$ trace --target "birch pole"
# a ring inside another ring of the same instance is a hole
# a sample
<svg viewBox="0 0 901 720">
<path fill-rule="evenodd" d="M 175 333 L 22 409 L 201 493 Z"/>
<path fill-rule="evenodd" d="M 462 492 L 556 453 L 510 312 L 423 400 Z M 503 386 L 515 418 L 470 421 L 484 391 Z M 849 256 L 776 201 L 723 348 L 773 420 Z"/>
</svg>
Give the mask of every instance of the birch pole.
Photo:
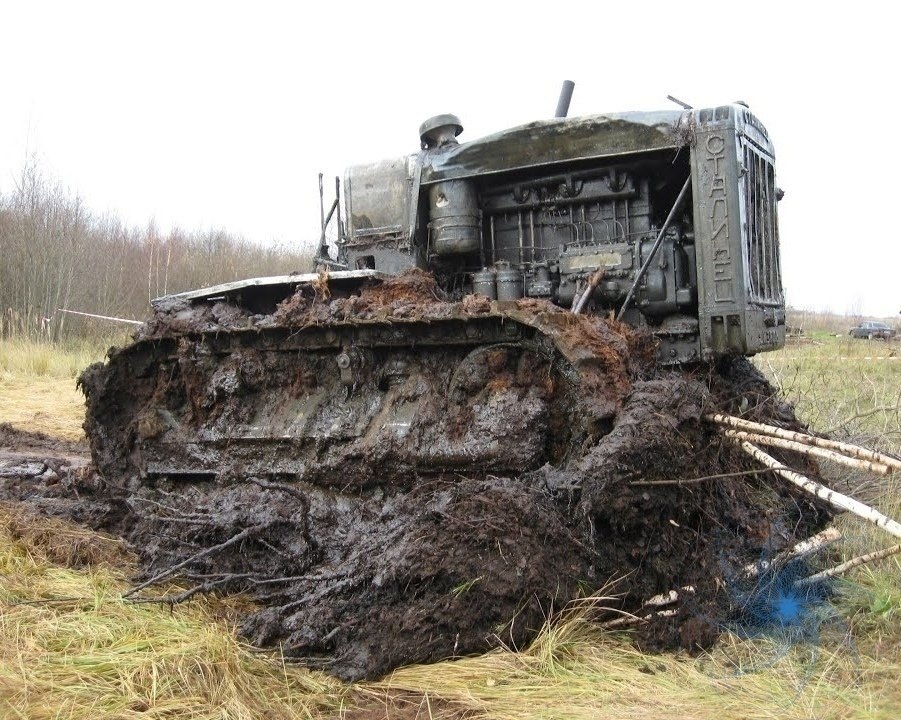
<svg viewBox="0 0 901 720">
<path fill-rule="evenodd" d="M 791 561 L 820 551 L 833 542 L 841 539 L 842 535 L 837 529 L 830 527 L 811 537 L 799 542 L 791 548 L 778 553 L 771 559 L 753 563 L 743 566 L 741 575 L 745 578 L 754 578 L 774 565 L 781 565 Z"/>
<path fill-rule="evenodd" d="M 808 586 L 825 579 L 841 574 L 866 563 L 886 558 L 901 552 L 901 543 L 882 550 L 856 557 L 833 567 L 822 571 L 808 577 L 799 580 L 794 583 L 794 587 L 803 587 Z"/>
<path fill-rule="evenodd" d="M 886 464 L 847 456 L 836 451 L 791 440 L 739 430 L 725 429 L 724 434 L 729 437 L 757 444 L 767 445 L 795 451 L 803 454 L 810 455 L 858 469 L 866 470 L 881 475 L 888 475 L 894 471 Z"/>
<path fill-rule="evenodd" d="M 901 538 L 901 524 L 867 505 L 831 489 L 800 474 L 785 467 L 774 458 L 747 441 L 738 441 L 745 452 L 796 486 L 821 499 L 835 507 L 852 513 L 874 524 L 897 538 Z"/>
<path fill-rule="evenodd" d="M 901 459 L 861 447 L 853 444 L 830 440 L 799 432 L 786 430 L 778 427 L 750 421 L 732 416 L 719 413 L 704 415 L 704 420 L 723 426 L 731 427 L 740 430 L 777 437 L 835 451 L 853 457 L 885 465 L 896 471 L 901 471 Z"/>
</svg>

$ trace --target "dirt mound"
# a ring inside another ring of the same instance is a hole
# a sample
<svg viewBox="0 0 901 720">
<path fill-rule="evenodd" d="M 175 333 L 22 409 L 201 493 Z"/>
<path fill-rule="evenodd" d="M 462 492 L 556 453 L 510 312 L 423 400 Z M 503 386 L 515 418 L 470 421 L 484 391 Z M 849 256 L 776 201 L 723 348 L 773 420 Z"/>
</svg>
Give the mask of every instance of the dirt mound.
<svg viewBox="0 0 901 720">
<path fill-rule="evenodd" d="M 126 504 L 126 496 L 116 492 L 108 492 L 107 484 L 91 464 L 87 443 L 62 440 L 40 433 L 23 431 L 0 423 L 0 503 L 27 503 L 43 515 L 73 521 L 94 529 L 106 530 L 122 537 L 127 535 L 126 526 L 130 521 L 131 513 Z M 82 554 L 83 539 L 73 543 L 78 546 L 67 550 L 61 547 L 60 551 Z M 18 526 L 23 534 L 27 534 L 28 517 L 26 509 Z M 60 529 L 60 538 L 67 534 Z"/>
<path fill-rule="evenodd" d="M 546 491 L 509 478 L 435 480 L 392 495 L 334 499 L 333 494 L 315 486 L 278 485 L 253 479 L 223 487 L 199 484 L 169 500 L 165 513 L 158 510 L 156 492 L 146 491 L 134 500 L 143 509 L 132 537 L 144 546 L 150 572 L 163 571 L 192 554 L 191 548 L 220 546 L 223 550 L 192 560 L 183 576 L 201 586 L 246 590 L 268 607 L 247 618 L 242 629 L 249 640 L 262 645 L 281 644 L 289 656 L 299 657 L 349 678 L 378 675 L 415 660 L 436 659 L 491 646 L 499 640 L 519 644 L 527 640 L 549 611 L 575 595 L 591 566 L 591 554 L 565 522 Z M 244 532 L 239 552 L 222 547 Z"/>
<path fill-rule="evenodd" d="M 435 660 L 487 649 L 499 643 L 521 647 L 554 609 L 615 579 L 623 609 L 634 610 L 650 596 L 689 584 L 694 590 L 673 615 L 640 630 L 639 640 L 655 647 L 704 645 L 716 637 L 716 623 L 729 615 L 730 598 L 722 593 L 723 579 L 731 569 L 809 533 L 828 516 L 806 498 L 769 481 L 745 477 L 657 486 L 654 482 L 747 470 L 747 460 L 697 420 L 716 394 L 740 404 L 750 388 L 761 390 L 760 378 L 745 361 L 731 362 L 724 375 L 696 377 L 674 372 L 635 382 L 606 434 L 571 469 L 547 465 L 515 477 L 445 477 L 410 481 L 406 487 L 372 485 L 347 494 L 311 483 L 278 483 L 256 477 L 233 477 L 182 484 L 165 481 L 147 484 L 129 494 L 82 474 L 52 486 L 32 485 L 30 495 L 40 509 L 125 535 L 143 558 L 142 580 L 179 577 L 187 586 L 181 599 L 206 591 L 246 592 L 262 606 L 246 618 L 241 629 L 251 643 L 282 646 L 286 654 L 346 678 L 373 677 L 410 662 Z M 755 405 L 756 416 L 777 414 L 767 392 L 764 405 Z"/>
<path fill-rule="evenodd" d="M 23 431 L 4 423 L 0 427 L 0 501 L 21 499 L 33 495 L 48 495 L 55 489 L 61 494 L 67 493 L 65 489 L 55 487 L 63 483 L 67 483 L 73 475 L 85 471 L 89 463 L 88 450 L 85 443 L 66 441 L 43 434 Z"/>
<path fill-rule="evenodd" d="M 279 483 L 255 477 L 231 477 L 182 485 L 168 481 L 146 484 L 131 496 L 128 536 L 144 560 L 143 581 L 165 576 L 175 567 L 188 586 L 183 598 L 202 591 L 246 592 L 264 606 L 247 617 L 241 630 L 254 644 L 280 644 L 286 654 L 347 678 L 373 677 L 410 662 L 436 660 L 490 648 L 501 642 L 518 646 L 528 641 L 554 609 L 615 579 L 624 609 L 634 610 L 648 597 L 686 585 L 694 589 L 673 615 L 640 630 L 641 641 L 655 647 L 702 646 L 712 641 L 730 610 L 730 598 L 723 593 L 724 577 L 734 568 L 812 532 L 828 515 L 808 499 L 767 479 L 696 480 L 701 476 L 747 470 L 747 460 L 698 419 L 715 395 L 748 402 L 747 389 L 767 387 L 746 360 L 727 362 L 725 372 L 695 377 L 678 371 L 635 382 L 607 432 L 571 469 L 546 466 L 514 477 L 444 477 L 379 484 L 377 478 L 349 493 L 305 482 Z M 772 416 L 771 388 L 755 412 Z M 684 486 L 653 484 L 680 478 L 693 481 Z M 791 458 L 795 467 L 814 470 Z"/>
<path fill-rule="evenodd" d="M 553 611 L 614 581 L 622 609 L 635 612 L 651 596 L 689 586 L 671 612 L 639 628 L 638 638 L 651 646 L 704 646 L 732 610 L 724 581 L 737 567 L 808 535 L 829 517 L 815 502 L 765 475 L 746 475 L 750 460 L 699 418 L 713 409 L 798 428 L 792 412 L 747 360 L 737 357 L 683 371 L 657 367 L 652 337 L 600 318 L 575 315 L 536 299 L 501 306 L 474 295 L 456 303 L 441 296 L 429 275 L 416 272 L 339 298 L 324 285 L 303 288 L 266 315 L 219 302 L 204 304 L 168 303 L 139 334 L 137 343 L 84 373 L 93 456 L 105 477 L 75 472 L 59 487 L 80 499 L 70 505 L 72 517 L 125 536 L 142 557 L 141 596 L 157 581 L 179 579 L 186 585 L 176 602 L 203 592 L 244 592 L 260 604 L 244 621 L 242 631 L 253 643 L 281 646 L 285 654 L 349 679 L 381 675 L 402 664 L 435 660 L 528 641 Z M 63 515 L 63 492 L 33 483 L 31 495 Z M 802 457 L 780 454 L 784 464 L 817 475 Z"/>
</svg>

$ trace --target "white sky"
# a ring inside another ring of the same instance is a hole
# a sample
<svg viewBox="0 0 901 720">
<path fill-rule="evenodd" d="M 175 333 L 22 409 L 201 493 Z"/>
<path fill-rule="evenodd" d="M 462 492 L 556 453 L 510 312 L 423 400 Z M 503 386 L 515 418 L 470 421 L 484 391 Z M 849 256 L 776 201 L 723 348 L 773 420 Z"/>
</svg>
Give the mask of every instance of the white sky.
<svg viewBox="0 0 901 720">
<path fill-rule="evenodd" d="M 112 211 L 128 223 L 143 226 L 153 217 L 160 229 L 220 227 L 258 241 L 313 243 L 319 226 L 317 172 L 339 174 L 345 166 L 417 151 L 419 122 L 443 111 L 461 116 L 465 140 L 552 114 L 563 78 L 577 82 L 570 115 L 675 107 L 664 99 L 670 93 L 699 107 L 744 99 L 767 127 L 776 146 L 778 182 L 786 191 L 780 210 L 785 285 L 790 305 L 895 318 L 901 308 L 901 237 L 897 220 L 899 155 L 898 27 L 890 3 L 698 2 L 694 0 L 601 2 L 371 2 L 365 3 L 85 2 L 0 2 L 0 191 L 8 191 L 29 154 L 96 212 Z"/>
</svg>

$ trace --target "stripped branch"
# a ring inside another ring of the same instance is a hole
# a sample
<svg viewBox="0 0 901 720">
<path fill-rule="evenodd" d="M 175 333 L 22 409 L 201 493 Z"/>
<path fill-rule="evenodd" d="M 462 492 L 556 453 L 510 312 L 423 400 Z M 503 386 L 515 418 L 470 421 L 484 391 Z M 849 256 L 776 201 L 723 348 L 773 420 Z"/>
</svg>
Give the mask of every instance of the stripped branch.
<svg viewBox="0 0 901 720">
<path fill-rule="evenodd" d="M 252 483 L 264 489 L 281 492 L 292 495 L 301 499 L 305 499 L 306 497 L 300 490 L 294 487 L 280 483 L 274 483 L 266 481 L 256 477 L 247 477 L 248 482 Z"/>
<path fill-rule="evenodd" d="M 264 529 L 267 525 L 256 525 L 246 528 L 222 543 L 205 549 L 195 554 L 183 561 L 169 568 L 123 594 L 122 598 L 128 598 L 141 590 L 166 578 L 174 574 L 182 568 L 196 561 L 239 542 Z"/>
<path fill-rule="evenodd" d="M 680 479 L 654 480 L 635 480 L 628 484 L 638 486 L 663 485 L 682 485 L 700 483 L 712 480 L 763 474 L 769 472 L 767 468 L 723 473 L 690 478 Z"/>
<path fill-rule="evenodd" d="M 901 552 L 901 543 L 883 550 L 856 557 L 833 567 L 810 576 L 799 580 L 794 583 L 795 587 L 803 587 L 812 585 L 822 580 L 842 574 L 854 568 L 870 562 L 880 560 Z"/>
<path fill-rule="evenodd" d="M 880 413 L 897 413 L 901 412 L 901 404 L 892 406 L 877 406 L 865 411 L 859 412 L 847 417 L 834 427 L 824 430 L 819 431 L 825 434 L 830 434 L 846 428 L 851 423 L 856 420 L 871 416 Z"/>
<path fill-rule="evenodd" d="M 880 475 L 888 475 L 893 471 L 888 465 L 867 460 L 851 457 L 829 449 L 809 445 L 801 442 L 739 430 L 729 429 L 723 431 L 727 437 L 790 450 L 807 455 L 814 456 L 858 469 L 867 470 Z"/>
<path fill-rule="evenodd" d="M 171 605 L 175 605 L 185 602 L 198 594 L 206 594 L 230 582 L 230 578 L 226 577 L 216 581 L 210 581 L 193 587 L 179 594 L 155 598 L 132 598 L 131 601 L 137 604 L 144 603 L 155 603 Z"/>
<path fill-rule="evenodd" d="M 646 622 L 659 617 L 671 617 L 678 613 L 678 609 L 669 609 L 665 610 L 658 610 L 641 616 L 625 613 L 620 617 L 601 623 L 602 628 L 612 628 L 628 626 L 641 622 Z M 668 592 L 655 595 L 644 602 L 641 609 L 662 608 L 680 601 L 680 593 L 676 590 L 669 590 Z M 683 594 L 694 594 L 695 590 L 694 586 L 685 586 L 681 588 Z"/>
<path fill-rule="evenodd" d="M 648 622 L 656 618 L 671 617 L 678 614 L 678 610 L 674 609 L 667 609 L 639 616 L 627 614 L 615 619 L 600 624 L 602 628 L 608 629 L 628 626 L 644 622 Z"/>
<path fill-rule="evenodd" d="M 776 554 L 770 559 L 746 565 L 740 570 L 743 578 L 753 578 L 766 571 L 773 566 L 781 566 L 793 560 L 807 556 L 823 550 L 831 543 L 843 537 L 841 532 L 834 528 L 830 527 L 796 544 L 792 547 Z"/>
<path fill-rule="evenodd" d="M 896 537 L 901 538 L 901 524 L 879 512 L 875 509 L 856 500 L 828 488 L 782 465 L 774 458 L 747 441 L 738 441 L 745 452 L 756 459 L 793 484 L 830 504 L 835 507 L 852 513 L 871 522 Z"/>
<path fill-rule="evenodd" d="M 901 470 L 901 460 L 888 455 L 848 443 L 830 440 L 799 432 L 786 430 L 778 427 L 750 421 L 725 414 L 716 413 L 704 415 L 704 419 L 715 424 L 795 441 L 822 448 L 830 449 L 849 456 L 886 465 L 896 471 Z"/>
</svg>

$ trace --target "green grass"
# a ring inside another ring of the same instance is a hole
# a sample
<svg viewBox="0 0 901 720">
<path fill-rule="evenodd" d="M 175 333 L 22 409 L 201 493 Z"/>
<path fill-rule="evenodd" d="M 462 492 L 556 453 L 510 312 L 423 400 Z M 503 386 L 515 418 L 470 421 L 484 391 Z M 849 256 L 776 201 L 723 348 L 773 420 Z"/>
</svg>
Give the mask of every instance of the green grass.
<svg viewBox="0 0 901 720">
<path fill-rule="evenodd" d="M 799 416 L 815 430 L 843 437 L 876 439 L 884 449 L 897 451 L 901 441 L 901 342 L 854 340 L 845 335 L 837 337 L 824 333 L 818 333 L 801 343 L 789 343 L 783 350 L 758 356 L 755 361 L 787 399 L 795 405 Z"/>
<path fill-rule="evenodd" d="M 901 456 L 901 342 L 851 340 L 847 335 L 835 336 L 822 332 L 814 335 L 812 342 L 789 345 L 781 351 L 760 356 L 755 361 L 794 406 L 799 417 L 812 429 Z M 895 556 L 875 564 L 859 568 L 839 584 L 838 606 L 864 636 L 876 643 L 901 644 L 901 558 Z M 821 471 L 831 487 L 872 504 L 893 519 L 901 519 L 901 478 L 879 478 L 868 473 L 820 462 Z M 836 525 L 844 535 L 839 552 L 830 559 L 837 562 L 897 544 L 898 540 L 881 530 L 846 513 L 836 519 Z"/>
</svg>

